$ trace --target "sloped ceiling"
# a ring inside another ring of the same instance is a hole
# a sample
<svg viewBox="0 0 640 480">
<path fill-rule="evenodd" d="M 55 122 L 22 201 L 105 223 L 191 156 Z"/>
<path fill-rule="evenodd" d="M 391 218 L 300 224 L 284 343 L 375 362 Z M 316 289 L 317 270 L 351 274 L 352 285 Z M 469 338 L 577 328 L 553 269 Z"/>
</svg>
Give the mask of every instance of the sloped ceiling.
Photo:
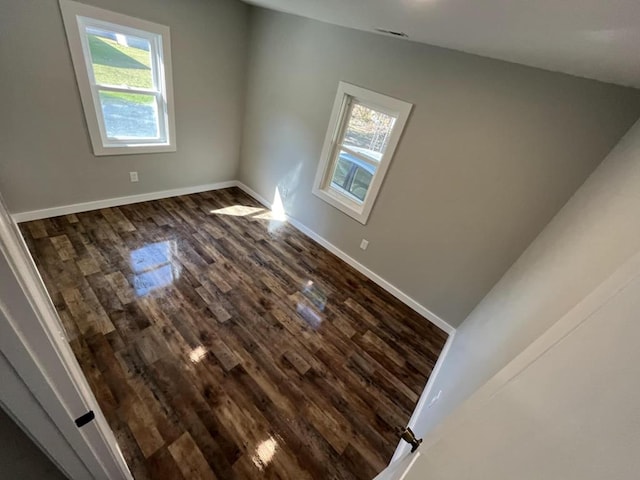
<svg viewBox="0 0 640 480">
<path fill-rule="evenodd" d="M 249 3 L 326 22 L 372 32 L 377 28 L 407 33 L 410 40 L 459 50 L 546 69 L 628 86 L 640 87 L 640 0 L 250 0 Z"/>
</svg>

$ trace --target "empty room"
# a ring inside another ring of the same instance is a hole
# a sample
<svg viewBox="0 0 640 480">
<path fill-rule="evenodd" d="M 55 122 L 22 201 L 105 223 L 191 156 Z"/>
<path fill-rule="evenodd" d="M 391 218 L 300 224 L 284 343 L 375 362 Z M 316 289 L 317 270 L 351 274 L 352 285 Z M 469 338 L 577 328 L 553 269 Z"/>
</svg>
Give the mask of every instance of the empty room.
<svg viewBox="0 0 640 480">
<path fill-rule="evenodd" d="M 640 433 L 626 419 L 638 415 L 640 354 L 633 344 L 640 273 L 640 122 L 640 8 L 633 2 L 335 0 L 0 0 L 0 270 L 1 477 L 50 479 L 446 479 L 633 478 Z"/>
</svg>

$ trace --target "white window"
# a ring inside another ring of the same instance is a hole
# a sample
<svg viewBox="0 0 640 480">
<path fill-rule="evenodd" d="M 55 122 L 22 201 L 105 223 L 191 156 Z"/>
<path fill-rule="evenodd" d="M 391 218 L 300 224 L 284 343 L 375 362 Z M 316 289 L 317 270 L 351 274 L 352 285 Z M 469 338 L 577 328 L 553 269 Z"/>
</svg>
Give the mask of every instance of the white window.
<svg viewBox="0 0 640 480">
<path fill-rule="evenodd" d="M 60 0 L 67 37 L 88 128 L 95 155 L 108 155 L 176 151 L 169 28 L 164 26 L 67 0 Z"/>
<path fill-rule="evenodd" d="M 314 194 L 364 224 L 366 223 L 396 148 L 412 106 L 408 103 L 340 81 L 313 189 Z"/>
</svg>

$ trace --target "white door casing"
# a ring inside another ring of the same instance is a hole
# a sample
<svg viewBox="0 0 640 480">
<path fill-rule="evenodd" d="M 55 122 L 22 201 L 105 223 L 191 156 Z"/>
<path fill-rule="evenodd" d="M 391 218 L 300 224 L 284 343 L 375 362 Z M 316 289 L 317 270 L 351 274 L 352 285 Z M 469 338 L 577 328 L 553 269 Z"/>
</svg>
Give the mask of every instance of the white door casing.
<svg viewBox="0 0 640 480">
<path fill-rule="evenodd" d="M 59 467 L 73 480 L 90 479 L 129 480 L 133 479 L 110 429 L 69 346 L 56 311 L 17 227 L 10 217 L 0 196 L 0 349 L 7 379 L 15 377 L 14 392 L 4 385 L 0 401 L 8 412 Z M 53 445 L 52 436 L 44 433 L 53 431 L 49 422 L 53 423 L 70 448 L 66 450 L 59 445 Z M 95 413 L 95 419 L 79 429 L 73 421 L 90 410 Z M 30 398 L 21 388 L 21 384 L 31 393 L 31 402 L 18 400 Z M 76 458 L 68 454 L 71 449 Z"/>
</svg>

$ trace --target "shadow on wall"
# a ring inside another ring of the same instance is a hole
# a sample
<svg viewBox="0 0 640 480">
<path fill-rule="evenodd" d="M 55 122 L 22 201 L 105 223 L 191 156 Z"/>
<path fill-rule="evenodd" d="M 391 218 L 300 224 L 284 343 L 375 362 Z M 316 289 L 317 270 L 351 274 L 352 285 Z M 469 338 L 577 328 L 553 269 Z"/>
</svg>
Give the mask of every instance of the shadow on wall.
<svg viewBox="0 0 640 480">
<path fill-rule="evenodd" d="M 11 479 L 65 480 L 65 477 L 37 446 L 27 436 L 1 408 L 0 410 L 0 454 L 0 470 L 2 478 Z"/>
</svg>

